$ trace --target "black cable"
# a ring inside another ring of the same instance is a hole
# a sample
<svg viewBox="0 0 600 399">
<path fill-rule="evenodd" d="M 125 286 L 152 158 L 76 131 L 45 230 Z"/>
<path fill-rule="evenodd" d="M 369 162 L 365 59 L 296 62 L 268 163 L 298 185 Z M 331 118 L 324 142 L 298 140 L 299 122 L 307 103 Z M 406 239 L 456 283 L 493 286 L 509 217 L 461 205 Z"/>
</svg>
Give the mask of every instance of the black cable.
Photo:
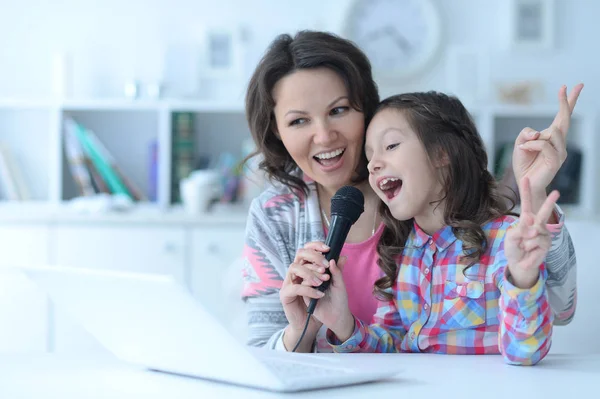
<svg viewBox="0 0 600 399">
<path fill-rule="evenodd" d="M 310 312 L 308 315 L 307 313 L 307 317 L 305 325 L 300 337 L 299 338 L 295 346 L 292 351 L 293 352 L 295 352 L 299 346 L 307 330 L 307 328 L 309 324 L 311 316 Z"/>
<path fill-rule="evenodd" d="M 292 352 L 295 352 L 302 340 L 304 336 L 308 326 L 311 316 L 314 312 L 317 304 L 317 298 L 311 298 L 309 304 L 307 308 L 307 320 L 303 331 L 301 335 Z M 330 270 L 328 268 L 324 270 L 330 277 L 330 279 L 322 282 L 316 289 L 324 293 L 328 288 L 331 282 L 331 274 Z"/>
</svg>

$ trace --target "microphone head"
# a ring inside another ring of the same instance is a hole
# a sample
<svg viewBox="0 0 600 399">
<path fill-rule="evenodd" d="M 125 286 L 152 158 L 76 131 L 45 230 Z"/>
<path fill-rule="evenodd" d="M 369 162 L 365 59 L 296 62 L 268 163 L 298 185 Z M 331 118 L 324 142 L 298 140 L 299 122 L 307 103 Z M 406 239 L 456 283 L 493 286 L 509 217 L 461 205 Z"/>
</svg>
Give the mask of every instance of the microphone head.
<svg viewBox="0 0 600 399">
<path fill-rule="evenodd" d="M 337 215 L 351 220 L 353 225 L 364 211 L 364 197 L 361 191 L 355 187 L 351 186 L 344 186 L 338 190 L 331 200 L 331 216 Z"/>
</svg>

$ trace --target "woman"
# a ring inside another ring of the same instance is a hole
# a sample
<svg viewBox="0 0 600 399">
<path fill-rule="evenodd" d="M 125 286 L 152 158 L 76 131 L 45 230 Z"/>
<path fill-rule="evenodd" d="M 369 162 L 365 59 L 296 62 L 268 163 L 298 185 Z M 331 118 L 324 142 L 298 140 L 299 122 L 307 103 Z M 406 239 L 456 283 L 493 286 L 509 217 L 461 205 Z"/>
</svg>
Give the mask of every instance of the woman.
<svg viewBox="0 0 600 399">
<path fill-rule="evenodd" d="M 247 344 L 292 351 L 302 334 L 306 318 L 306 308 L 302 296 L 309 287 L 299 284 L 303 279 L 312 278 L 301 265 L 306 265 L 317 274 L 323 273 L 323 245 L 330 220 L 330 199 L 340 187 L 351 184 L 360 189 L 365 196 L 365 210 L 350 231 L 341 254 L 341 264 L 347 259 L 343 272 L 351 313 L 369 323 L 378 306 L 372 288 L 382 273 L 377 264 L 377 244 L 383 230 L 377 211 L 379 199 L 369 186 L 364 151 L 365 130 L 380 99 L 368 59 L 353 43 L 328 33 L 304 31 L 293 36 L 282 35 L 275 39 L 258 65 L 250 81 L 246 98 L 246 113 L 251 132 L 262 160 L 260 166 L 274 183 L 251 204 L 246 234 L 243 298 L 247 301 L 249 334 Z M 546 198 L 545 189 L 564 161 L 566 137 L 550 129 L 530 135 L 530 130 L 524 129 L 517 139 L 517 144 L 526 144 L 515 149 L 513 164 L 518 181 L 524 176 L 534 175 L 545 185 L 532 188 L 532 203 L 539 208 Z M 563 226 L 564 217 L 558 207 L 549 221 L 557 231 L 546 260 L 550 276 L 547 283 L 552 307 L 558 322 L 568 323 L 574 311 L 576 261 L 568 233 Z M 329 350 L 321 324 L 312 318 L 297 351 Z M 582 87 L 577 86 L 569 98 L 571 112 Z"/>
</svg>

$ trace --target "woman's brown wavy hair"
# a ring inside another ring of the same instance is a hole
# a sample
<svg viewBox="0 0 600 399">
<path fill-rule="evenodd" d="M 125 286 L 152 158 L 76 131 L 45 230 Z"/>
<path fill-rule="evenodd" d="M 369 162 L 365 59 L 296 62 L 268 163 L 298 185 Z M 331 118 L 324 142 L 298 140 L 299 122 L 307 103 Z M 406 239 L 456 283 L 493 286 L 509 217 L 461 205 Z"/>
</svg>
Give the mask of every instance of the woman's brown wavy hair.
<svg viewBox="0 0 600 399">
<path fill-rule="evenodd" d="M 397 95 L 387 98 L 380 103 L 375 113 L 388 109 L 393 109 L 403 113 L 423 144 L 430 160 L 443 158 L 447 163 L 441 176 L 444 195 L 436 203 L 445 202 L 444 223 L 452 227 L 457 238 L 463 241 L 464 255 L 470 262 L 469 267 L 477 262 L 486 249 L 487 240 L 481 226 L 493 219 L 510 213 L 515 204 L 499 194 L 496 181 L 487 169 L 488 159 L 484 145 L 471 116 L 461 102 L 455 97 L 432 91 Z M 378 244 L 379 264 L 385 275 L 375 283 L 374 292 L 379 299 L 391 299 L 391 288 L 397 278 L 401 255 L 408 237 L 413 227 L 414 219 L 399 221 L 394 218 L 383 202 L 379 209 L 386 227 Z"/>
<path fill-rule="evenodd" d="M 350 104 L 353 108 L 364 114 L 366 127 L 372 117 L 379 102 L 379 96 L 377 86 L 373 79 L 370 62 L 364 53 L 352 42 L 330 33 L 314 31 L 300 31 L 293 37 L 287 34 L 279 35 L 271 44 L 257 66 L 250 80 L 246 95 L 246 118 L 256 146 L 256 151 L 248 156 L 245 161 L 257 155 L 263 155 L 258 167 L 265 172 L 269 179 L 277 181 L 291 188 L 294 192 L 303 191 L 307 193 L 307 186 L 298 174 L 298 167 L 276 134 L 276 123 L 273 111 L 275 104 L 272 93 L 275 84 L 284 77 L 298 70 L 307 69 L 328 68 L 336 73 L 342 80 L 348 93 Z M 355 182 L 365 181 L 368 177 L 366 166 L 366 158 L 363 151 L 355 176 Z"/>
</svg>

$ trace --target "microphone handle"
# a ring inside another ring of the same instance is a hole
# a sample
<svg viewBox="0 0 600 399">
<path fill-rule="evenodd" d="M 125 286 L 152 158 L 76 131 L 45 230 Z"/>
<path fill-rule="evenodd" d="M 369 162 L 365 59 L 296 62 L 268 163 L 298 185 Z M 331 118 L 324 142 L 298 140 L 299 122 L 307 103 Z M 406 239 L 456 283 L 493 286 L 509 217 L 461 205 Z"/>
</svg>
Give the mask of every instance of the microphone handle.
<svg viewBox="0 0 600 399">
<path fill-rule="evenodd" d="M 325 244 L 331 249 L 325 254 L 325 258 L 328 262 L 333 259 L 337 264 L 342 248 L 352 225 L 352 221 L 347 218 L 336 215 L 333 215 L 327 238 Z M 330 277 L 330 279 L 322 282 L 316 289 L 324 293 L 329 288 L 331 281 L 331 273 L 328 267 L 324 270 Z M 317 303 L 317 299 L 312 297 L 306 312 L 309 314 L 313 314 L 315 308 Z"/>
</svg>

